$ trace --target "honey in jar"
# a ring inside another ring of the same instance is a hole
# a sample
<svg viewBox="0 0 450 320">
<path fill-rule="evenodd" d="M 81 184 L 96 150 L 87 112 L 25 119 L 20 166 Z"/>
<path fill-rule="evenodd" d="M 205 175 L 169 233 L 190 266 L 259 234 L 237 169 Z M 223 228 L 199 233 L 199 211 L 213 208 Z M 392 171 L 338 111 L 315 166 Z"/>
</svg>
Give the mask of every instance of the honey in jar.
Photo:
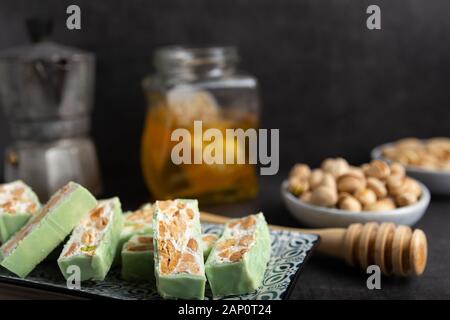
<svg viewBox="0 0 450 320">
<path fill-rule="evenodd" d="M 145 180 L 154 198 L 158 199 L 179 198 L 197 198 L 202 204 L 232 202 L 254 197 L 258 189 L 255 165 L 246 161 L 240 164 L 236 161 L 210 164 L 193 162 L 177 164 L 172 160 L 172 151 L 178 142 L 171 139 L 173 131 L 180 128 L 186 129 L 192 138 L 191 154 L 199 152 L 211 142 L 195 134 L 194 122 L 201 121 L 203 131 L 213 129 L 220 130 L 225 153 L 227 149 L 233 148 L 235 157 L 240 151 L 248 157 L 248 140 L 243 143 L 235 137 L 227 137 L 226 129 L 240 129 L 245 130 L 258 127 L 259 105 L 256 80 L 252 77 L 236 71 L 238 56 L 235 48 L 229 47 L 197 48 L 167 47 L 158 50 L 155 54 L 156 75 L 148 76 L 144 81 L 144 87 L 149 103 L 142 139 L 141 156 L 142 167 Z"/>
</svg>

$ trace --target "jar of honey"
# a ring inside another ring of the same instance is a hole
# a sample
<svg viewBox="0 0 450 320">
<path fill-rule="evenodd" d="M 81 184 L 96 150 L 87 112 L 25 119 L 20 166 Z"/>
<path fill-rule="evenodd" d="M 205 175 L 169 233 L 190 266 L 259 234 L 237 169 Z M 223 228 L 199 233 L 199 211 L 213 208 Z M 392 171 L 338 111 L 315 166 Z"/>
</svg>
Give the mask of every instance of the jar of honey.
<svg viewBox="0 0 450 320">
<path fill-rule="evenodd" d="M 191 156 L 200 153 L 214 140 L 203 139 L 196 128 L 201 125 L 202 133 L 212 128 L 217 133 L 222 133 L 221 138 L 224 148 L 224 153 L 231 149 L 237 151 L 232 157 L 242 151 L 248 160 L 249 140 L 243 141 L 226 134 L 231 129 L 257 129 L 259 120 L 259 102 L 256 78 L 236 70 L 239 57 L 235 47 L 214 47 L 200 48 L 178 47 L 165 47 L 157 50 L 154 55 L 155 74 L 147 76 L 142 83 L 149 104 L 142 138 L 141 159 L 144 178 L 154 198 L 158 199 L 177 198 L 197 198 L 203 204 L 233 202 L 254 197 L 258 189 L 255 165 L 250 161 L 226 161 L 213 163 L 202 161 L 187 161 L 181 163 L 173 160 L 173 150 L 179 142 L 173 139 L 173 131 L 181 128 L 190 135 Z"/>
</svg>

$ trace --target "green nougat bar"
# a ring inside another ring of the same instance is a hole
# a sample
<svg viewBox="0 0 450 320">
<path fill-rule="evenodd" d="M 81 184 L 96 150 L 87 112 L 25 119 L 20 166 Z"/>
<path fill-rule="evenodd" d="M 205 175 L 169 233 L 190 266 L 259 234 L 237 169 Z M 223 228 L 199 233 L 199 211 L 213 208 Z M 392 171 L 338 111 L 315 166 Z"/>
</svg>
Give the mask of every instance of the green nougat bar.
<svg viewBox="0 0 450 320">
<path fill-rule="evenodd" d="M 152 222 L 154 210 L 153 205 L 149 203 L 143 205 L 137 210 L 132 212 L 128 212 L 124 214 L 124 225 L 121 233 L 116 255 L 114 262 L 114 265 L 120 264 L 121 260 L 121 251 L 123 246 L 132 236 L 137 235 L 152 235 Z"/>
<path fill-rule="evenodd" d="M 204 259 L 206 260 L 208 257 L 213 247 L 217 240 L 218 240 L 219 236 L 215 234 L 210 234 L 206 233 L 208 234 L 202 234 L 202 242 Z"/>
<path fill-rule="evenodd" d="M 62 273 L 66 279 L 71 276 L 71 272 L 67 272 L 69 267 L 74 265 L 79 267 L 81 272 L 81 281 L 90 280 L 104 280 L 112 264 L 116 251 L 120 235 L 123 225 L 123 217 L 120 200 L 116 197 L 111 199 L 99 201 L 98 205 L 85 216 L 75 228 L 69 240 L 64 247 L 58 260 L 58 264 Z"/>
<path fill-rule="evenodd" d="M 154 272 L 154 256 L 153 237 L 148 235 L 135 235 L 123 246 L 121 254 L 122 262 L 122 278 L 127 281 L 136 281 L 149 282 L 153 284 L 155 283 Z"/>
<path fill-rule="evenodd" d="M 157 288 L 160 295 L 164 298 L 199 299 L 204 299 L 204 295 L 206 279 L 204 271 L 204 266 L 203 251 L 201 241 L 201 230 L 197 200 L 193 200 L 177 199 L 179 200 L 157 201 L 155 204 L 155 212 L 153 222 L 155 257 L 155 276 Z"/>
<path fill-rule="evenodd" d="M 28 221 L 32 215 L 39 211 L 41 206 L 38 198 L 31 188 L 21 181 L 16 181 L 0 185 L 0 243 L 4 243 Z"/>
<path fill-rule="evenodd" d="M 23 227 L 0 248 L 0 254 L 2 258 L 1 265 L 21 277 L 27 276 L 34 268 L 38 264 L 55 248 L 61 243 L 74 227 L 98 202 L 87 190 L 77 183 L 70 182 L 57 191 L 37 214 L 33 215 Z"/>
<path fill-rule="evenodd" d="M 207 277 L 214 297 L 220 297 L 230 295 L 238 295 L 252 292 L 258 288 L 262 282 L 271 251 L 269 229 L 262 213 L 251 215 L 244 218 L 232 220 L 226 224 L 224 232 L 220 239 L 216 243 L 207 260 L 205 266 Z"/>
</svg>

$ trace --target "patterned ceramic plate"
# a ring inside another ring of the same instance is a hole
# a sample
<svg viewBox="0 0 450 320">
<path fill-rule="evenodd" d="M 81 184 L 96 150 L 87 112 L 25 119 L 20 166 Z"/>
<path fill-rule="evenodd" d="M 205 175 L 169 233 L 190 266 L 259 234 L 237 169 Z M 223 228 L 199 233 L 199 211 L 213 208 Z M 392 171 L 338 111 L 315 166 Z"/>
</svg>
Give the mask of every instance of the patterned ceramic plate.
<svg viewBox="0 0 450 320">
<path fill-rule="evenodd" d="M 287 231 L 271 230 L 272 246 L 272 255 L 261 287 L 253 293 L 243 295 L 226 297 L 226 299 L 240 299 L 244 300 L 265 299 L 287 299 L 299 273 L 303 265 L 318 242 L 318 236 Z M 120 269 L 112 269 L 105 280 L 101 282 L 88 281 L 82 283 L 81 289 L 75 289 L 71 290 L 66 287 L 66 283 L 55 262 L 47 262 L 41 264 L 25 279 L 18 278 L 4 269 L 0 270 L 0 281 L 27 287 L 32 287 L 78 295 L 90 298 L 135 299 L 160 299 L 154 288 L 144 283 L 130 283 L 122 280 L 120 276 Z M 223 226 L 212 224 L 202 224 L 204 232 L 221 234 Z M 211 297 L 210 291 L 205 296 Z"/>
</svg>

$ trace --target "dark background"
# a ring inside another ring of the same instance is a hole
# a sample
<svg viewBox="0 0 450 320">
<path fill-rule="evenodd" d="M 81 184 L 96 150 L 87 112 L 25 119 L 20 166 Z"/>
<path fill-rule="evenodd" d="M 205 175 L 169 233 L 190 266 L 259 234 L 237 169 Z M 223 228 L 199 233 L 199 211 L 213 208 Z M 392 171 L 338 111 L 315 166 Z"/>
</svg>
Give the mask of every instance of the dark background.
<svg viewBox="0 0 450 320">
<path fill-rule="evenodd" d="M 269 128 L 280 128 L 281 141 L 280 152 L 281 171 L 278 177 L 265 177 L 262 182 L 262 208 L 269 213 L 271 223 L 295 224 L 281 204 L 277 186 L 292 164 L 301 161 L 317 166 L 324 157 L 342 156 L 357 164 L 368 160 L 370 149 L 379 144 L 406 136 L 428 137 L 435 136 L 450 136 L 450 40 L 449 0 L 425 1 L 421 0 L 371 1 L 337 0 L 241 0 L 237 1 L 185 0 L 150 1 L 146 0 L 70 1 L 10 1 L 0 0 L 0 49 L 22 44 L 28 41 L 23 21 L 26 17 L 39 15 L 53 18 L 55 22 L 54 41 L 95 52 L 97 59 L 97 80 L 92 134 L 97 145 L 107 196 L 119 194 L 129 208 L 149 197 L 141 177 L 139 162 L 139 147 L 146 106 L 141 87 L 141 79 L 152 70 L 150 57 L 157 46 L 173 44 L 229 44 L 238 45 L 242 59 L 241 68 L 259 78 L 263 103 L 262 126 Z M 365 277 L 353 277 L 354 270 L 338 265 L 330 270 L 325 262 L 315 259 L 302 288 L 293 297 L 389 297 L 387 293 L 371 293 L 365 287 Z M 390 297 L 416 297 L 414 292 L 420 292 L 419 297 L 439 297 L 450 292 L 437 277 L 443 266 L 442 248 L 435 254 L 434 272 L 429 277 L 437 282 L 392 282 Z M 70 31 L 65 28 L 66 8 L 70 4 L 79 4 L 82 12 L 82 31 Z M 379 4 L 382 12 L 382 30 L 372 31 L 366 29 L 366 7 L 371 4 Z M 444 204 L 434 204 L 435 215 L 420 225 L 425 228 L 440 224 L 447 209 Z M 0 153 L 9 140 L 4 118 L 0 115 Z M 445 229 L 439 229 L 428 237 L 445 247 Z"/>
</svg>

